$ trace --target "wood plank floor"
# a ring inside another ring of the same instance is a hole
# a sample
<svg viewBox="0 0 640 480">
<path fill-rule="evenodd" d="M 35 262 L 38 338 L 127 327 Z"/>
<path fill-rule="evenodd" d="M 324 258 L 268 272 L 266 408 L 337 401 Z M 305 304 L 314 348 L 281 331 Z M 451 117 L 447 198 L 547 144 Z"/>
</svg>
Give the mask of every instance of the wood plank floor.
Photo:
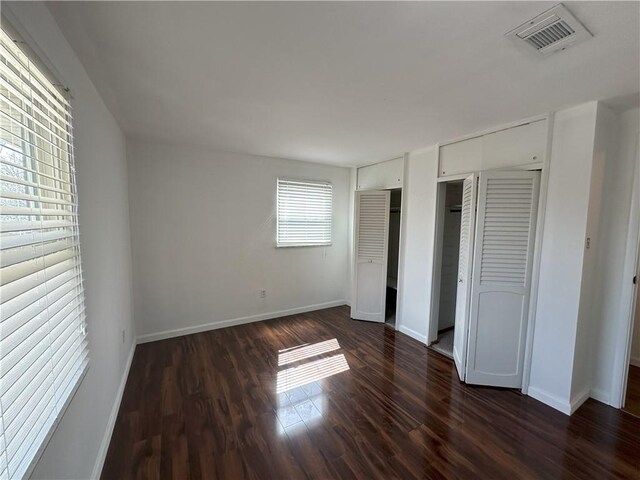
<svg viewBox="0 0 640 480">
<path fill-rule="evenodd" d="M 424 347 L 421 343 L 379 324 L 351 321 L 347 307 L 336 308 L 144 344 L 137 348 L 102 475 L 109 479 L 142 478 L 208 479 L 387 478 L 489 478 L 493 479 L 540 478 L 640 478 L 640 419 L 589 399 L 571 418 L 514 391 L 466 386 L 460 383 L 450 360 Z"/>
<path fill-rule="evenodd" d="M 630 365 L 628 376 L 628 380 L 625 404 L 625 410 L 634 415 L 640 417 L 640 367 Z"/>
</svg>

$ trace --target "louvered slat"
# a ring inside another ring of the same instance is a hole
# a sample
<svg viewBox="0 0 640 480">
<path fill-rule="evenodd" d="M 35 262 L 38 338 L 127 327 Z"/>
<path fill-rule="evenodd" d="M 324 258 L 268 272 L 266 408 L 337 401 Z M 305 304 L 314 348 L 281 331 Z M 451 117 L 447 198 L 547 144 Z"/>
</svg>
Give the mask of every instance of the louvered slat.
<svg viewBox="0 0 640 480">
<path fill-rule="evenodd" d="M 385 197 L 374 193 L 362 193 L 360 197 L 359 218 L 359 232 L 358 255 L 372 259 L 383 260 L 385 253 L 385 241 L 384 234 L 386 227 L 387 204 Z"/>
<path fill-rule="evenodd" d="M 461 216 L 460 239 L 460 243 L 458 269 L 458 278 L 467 279 L 469 261 L 469 257 L 471 250 L 470 239 L 472 216 L 476 213 L 471 211 L 472 207 L 473 182 L 465 182 L 463 190 Z"/>
<path fill-rule="evenodd" d="M 47 292 L 51 292 L 60 285 L 72 277 L 80 274 L 76 264 L 75 258 L 73 258 L 56 264 L 4 286 L 2 290 L 3 294 L 3 298 L 2 311 L 0 317 L 3 321 L 17 312 L 23 309 L 36 300 L 45 296 Z"/>
<path fill-rule="evenodd" d="M 533 179 L 497 179 L 491 178 L 487 180 L 485 210 L 480 268 L 480 285 L 495 283 L 523 286 L 526 280 L 529 245 L 528 245 L 531 220 L 533 193 L 534 184 Z"/>
</svg>

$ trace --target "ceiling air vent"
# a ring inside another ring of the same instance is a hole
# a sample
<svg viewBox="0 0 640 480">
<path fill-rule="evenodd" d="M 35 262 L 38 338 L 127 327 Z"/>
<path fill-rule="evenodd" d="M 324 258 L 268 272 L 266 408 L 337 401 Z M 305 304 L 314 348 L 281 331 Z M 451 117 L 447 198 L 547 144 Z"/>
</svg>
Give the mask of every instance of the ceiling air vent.
<svg viewBox="0 0 640 480">
<path fill-rule="evenodd" d="M 518 45 L 544 56 L 554 53 L 591 37 L 591 34 L 561 3 L 507 33 L 506 37 L 510 38 Z"/>
</svg>

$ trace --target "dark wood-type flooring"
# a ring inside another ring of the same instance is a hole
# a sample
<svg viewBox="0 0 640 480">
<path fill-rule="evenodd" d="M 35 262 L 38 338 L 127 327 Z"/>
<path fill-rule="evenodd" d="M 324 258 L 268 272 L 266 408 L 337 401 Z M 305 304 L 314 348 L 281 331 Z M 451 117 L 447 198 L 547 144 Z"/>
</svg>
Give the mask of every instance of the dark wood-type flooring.
<svg viewBox="0 0 640 480">
<path fill-rule="evenodd" d="M 624 409 L 628 412 L 640 417 L 640 367 L 631 365 L 629 368 L 627 389 L 625 405 Z"/>
<path fill-rule="evenodd" d="M 571 418 L 515 391 L 466 386 L 458 381 L 452 362 L 416 341 L 381 324 L 351 321 L 346 306 L 140 345 L 137 347 L 103 472 L 103 478 L 196 479 L 399 478 L 471 478 L 510 479 L 640 478 L 640 419 L 589 399 Z"/>
</svg>

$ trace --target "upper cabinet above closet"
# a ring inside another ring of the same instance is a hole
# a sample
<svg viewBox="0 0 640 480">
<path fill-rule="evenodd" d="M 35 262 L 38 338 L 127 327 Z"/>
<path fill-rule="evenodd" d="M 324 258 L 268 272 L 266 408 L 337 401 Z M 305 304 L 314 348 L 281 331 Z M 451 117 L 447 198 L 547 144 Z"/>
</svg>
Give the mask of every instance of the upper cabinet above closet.
<svg viewBox="0 0 640 480">
<path fill-rule="evenodd" d="M 404 157 L 400 157 L 395 159 L 363 167 L 357 169 L 357 190 L 380 189 L 388 189 L 401 188 L 403 183 L 404 167 Z"/>
<path fill-rule="evenodd" d="M 505 168 L 524 167 L 534 168 L 542 166 L 543 160 L 547 145 L 547 120 L 543 119 L 526 124 L 506 129 L 446 145 L 440 147 L 438 177 L 445 177 L 466 174 L 473 172 Z"/>
<path fill-rule="evenodd" d="M 468 174 L 483 170 L 482 165 L 482 149 L 483 137 L 476 137 L 470 139 L 450 144 L 440 147 L 439 158 L 439 169 L 438 176 L 441 177 L 453 175 Z"/>
</svg>

